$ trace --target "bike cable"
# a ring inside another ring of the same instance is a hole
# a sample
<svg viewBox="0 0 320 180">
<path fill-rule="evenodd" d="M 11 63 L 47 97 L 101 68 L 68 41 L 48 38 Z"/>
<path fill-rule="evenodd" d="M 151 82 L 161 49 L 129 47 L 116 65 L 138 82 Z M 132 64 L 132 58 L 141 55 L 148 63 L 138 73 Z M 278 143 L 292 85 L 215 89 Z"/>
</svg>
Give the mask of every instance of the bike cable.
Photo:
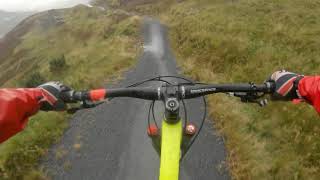
<svg viewBox="0 0 320 180">
<path fill-rule="evenodd" d="M 204 85 L 207 83 L 196 83 L 189 79 L 177 76 L 171 76 L 167 75 L 169 76 L 159 76 L 151 78 L 132 84 L 126 87 L 136 87 L 141 85 L 145 83 L 154 81 L 163 82 L 167 84 L 167 85 L 171 85 L 173 84 L 168 81 L 162 79 L 164 78 L 174 78 L 183 80 L 187 82 L 188 83 L 178 83 L 178 86 L 185 85 L 195 85 L 200 84 Z M 199 129 L 195 135 L 187 146 L 186 150 L 184 152 L 181 156 L 180 161 L 182 161 L 185 156 L 188 152 L 198 137 L 202 129 L 206 118 L 207 112 L 207 103 L 205 97 L 202 97 L 204 105 L 204 111 L 203 116 Z M 158 125 L 156 122 L 154 110 L 154 106 L 155 102 L 154 100 L 150 105 L 149 109 L 148 118 L 148 125 L 150 128 L 150 116 L 152 112 L 152 117 L 155 124 L 158 129 Z M 185 116 L 184 127 L 185 128 L 187 124 L 188 119 L 187 108 L 185 103 L 183 99 L 182 101 L 183 107 Z"/>
</svg>

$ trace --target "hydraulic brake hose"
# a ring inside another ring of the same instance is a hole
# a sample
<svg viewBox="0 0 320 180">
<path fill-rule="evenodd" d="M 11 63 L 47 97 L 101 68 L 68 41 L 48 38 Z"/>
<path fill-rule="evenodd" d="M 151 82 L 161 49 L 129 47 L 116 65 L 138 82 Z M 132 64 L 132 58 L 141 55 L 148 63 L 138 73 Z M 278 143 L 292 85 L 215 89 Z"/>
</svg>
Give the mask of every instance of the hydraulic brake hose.
<svg viewBox="0 0 320 180">
<path fill-rule="evenodd" d="M 274 84 L 268 82 L 261 85 L 249 84 L 219 84 L 205 85 L 189 86 L 185 86 L 185 95 L 184 93 L 185 99 L 189 99 L 193 98 L 207 95 L 215 93 L 228 92 L 255 92 L 272 93 L 274 89 Z"/>
</svg>

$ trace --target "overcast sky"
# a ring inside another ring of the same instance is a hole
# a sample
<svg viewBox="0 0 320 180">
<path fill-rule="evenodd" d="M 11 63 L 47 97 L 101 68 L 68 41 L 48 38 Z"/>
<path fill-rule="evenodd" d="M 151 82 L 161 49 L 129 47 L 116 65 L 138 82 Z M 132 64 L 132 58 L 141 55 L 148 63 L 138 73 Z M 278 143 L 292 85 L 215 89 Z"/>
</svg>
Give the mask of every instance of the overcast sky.
<svg viewBox="0 0 320 180">
<path fill-rule="evenodd" d="M 70 7 L 80 3 L 86 4 L 90 0 L 0 0 L 0 10 L 11 11 L 40 11 L 50 9 L 59 8 Z"/>
</svg>

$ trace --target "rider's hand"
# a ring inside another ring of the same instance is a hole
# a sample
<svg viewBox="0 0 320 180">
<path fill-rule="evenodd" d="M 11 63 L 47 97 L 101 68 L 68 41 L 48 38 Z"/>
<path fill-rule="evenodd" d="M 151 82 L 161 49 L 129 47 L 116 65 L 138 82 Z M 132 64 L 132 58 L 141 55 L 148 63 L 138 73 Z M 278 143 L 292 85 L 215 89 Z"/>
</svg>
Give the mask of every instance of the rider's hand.
<svg viewBox="0 0 320 180">
<path fill-rule="evenodd" d="M 40 101 L 41 105 L 40 110 L 47 111 L 62 111 L 66 109 L 66 105 L 62 99 L 61 98 L 61 93 L 69 91 L 71 91 L 71 88 L 59 82 L 50 82 L 43 84 L 38 87 L 39 88 L 43 90 L 44 95 Z"/>
<path fill-rule="evenodd" d="M 298 84 L 300 80 L 303 76 L 295 73 L 290 72 L 283 70 L 279 71 L 277 71 L 272 74 L 267 81 L 271 82 L 275 82 L 275 86 L 276 86 L 274 94 L 272 95 L 272 99 L 277 100 L 290 100 L 297 99 L 301 98 L 297 89 L 298 89 Z"/>
</svg>

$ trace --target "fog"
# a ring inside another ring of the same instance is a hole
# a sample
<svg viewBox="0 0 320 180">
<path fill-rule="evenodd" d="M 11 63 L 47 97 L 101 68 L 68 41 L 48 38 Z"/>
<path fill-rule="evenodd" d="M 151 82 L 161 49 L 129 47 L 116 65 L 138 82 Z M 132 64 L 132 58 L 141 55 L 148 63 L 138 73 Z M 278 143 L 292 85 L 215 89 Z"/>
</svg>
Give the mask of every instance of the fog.
<svg viewBox="0 0 320 180">
<path fill-rule="evenodd" d="M 0 0 L 0 10 L 8 11 L 12 12 L 23 11 L 41 11 L 51 9 L 60 8 L 71 7 L 78 4 L 82 3 L 83 4 L 88 4 L 89 0 Z"/>
</svg>

